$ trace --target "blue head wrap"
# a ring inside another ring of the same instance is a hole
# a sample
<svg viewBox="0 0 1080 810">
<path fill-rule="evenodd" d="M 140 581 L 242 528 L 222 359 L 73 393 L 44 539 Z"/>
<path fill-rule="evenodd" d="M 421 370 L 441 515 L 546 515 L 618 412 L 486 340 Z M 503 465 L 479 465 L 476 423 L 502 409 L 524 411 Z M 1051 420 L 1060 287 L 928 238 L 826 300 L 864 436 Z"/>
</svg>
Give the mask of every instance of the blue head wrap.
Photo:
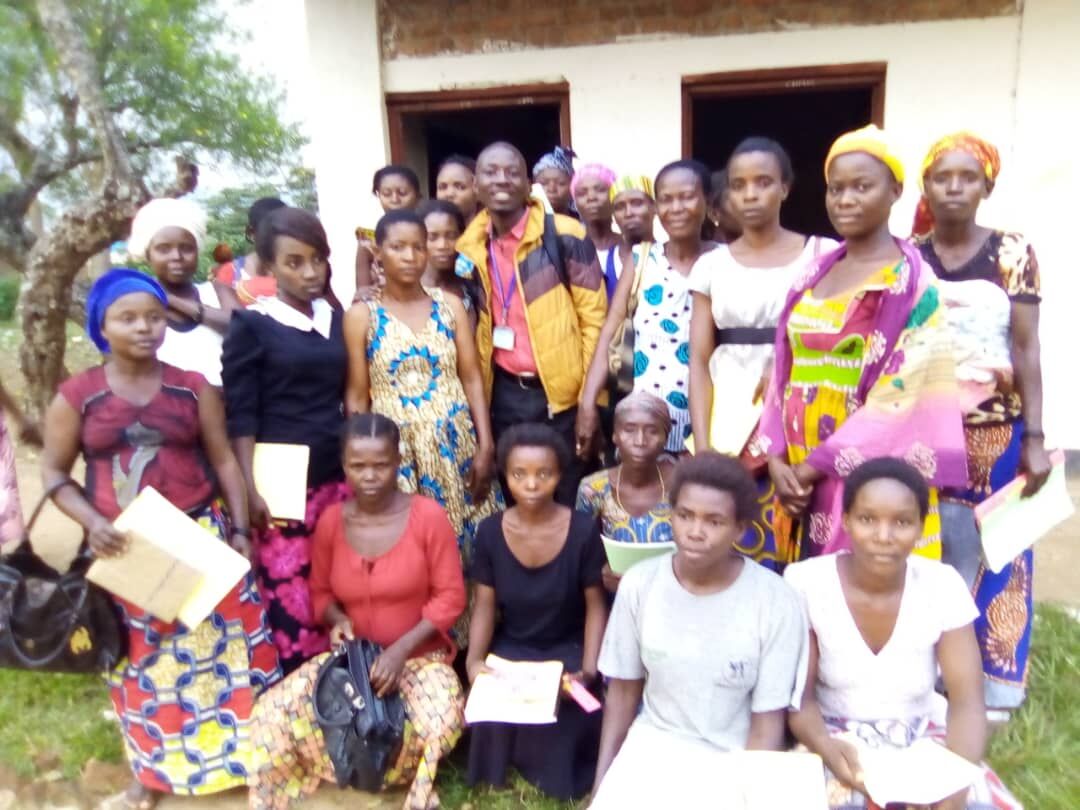
<svg viewBox="0 0 1080 810">
<path fill-rule="evenodd" d="M 106 311 L 116 300 L 125 295 L 138 292 L 149 293 L 158 299 L 163 306 L 167 306 L 167 297 L 165 292 L 157 281 L 143 272 L 127 268 L 115 268 L 108 271 L 95 281 L 88 294 L 86 306 L 86 327 L 90 338 L 102 353 L 109 353 L 110 347 L 101 330 L 104 320 Z"/>
</svg>

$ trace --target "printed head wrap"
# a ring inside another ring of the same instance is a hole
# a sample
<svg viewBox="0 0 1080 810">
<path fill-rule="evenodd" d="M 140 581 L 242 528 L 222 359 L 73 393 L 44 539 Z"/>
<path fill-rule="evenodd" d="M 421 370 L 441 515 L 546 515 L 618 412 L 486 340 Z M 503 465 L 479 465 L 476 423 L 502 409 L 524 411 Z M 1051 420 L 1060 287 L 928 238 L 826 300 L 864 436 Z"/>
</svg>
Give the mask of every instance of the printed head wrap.
<svg viewBox="0 0 1080 810">
<path fill-rule="evenodd" d="M 570 186 L 571 195 L 576 197 L 578 187 L 587 177 L 595 177 L 601 180 L 604 184 L 610 188 L 615 181 L 616 175 L 614 171 L 605 165 L 598 163 L 588 163 L 578 169 L 571 179 Z"/>
<path fill-rule="evenodd" d="M 1000 154 L 996 147 L 989 142 L 968 131 L 960 131 L 942 137 L 931 146 L 922 163 L 919 180 L 920 188 L 924 188 L 925 176 L 936 161 L 945 154 L 952 151 L 962 151 L 972 156 L 981 166 L 987 181 L 992 184 L 996 181 L 1001 168 Z M 931 233 L 934 226 L 934 218 L 925 194 L 920 200 L 916 210 L 912 231 L 913 236 L 922 237 Z"/>
<path fill-rule="evenodd" d="M 620 193 L 628 191 L 635 191 L 643 193 L 651 199 L 655 199 L 653 184 L 651 177 L 640 175 L 619 175 L 612 184 L 608 195 L 613 203 Z"/>
<path fill-rule="evenodd" d="M 877 159 L 886 165 L 898 183 L 903 183 L 905 175 L 903 164 L 901 159 L 890 143 L 885 133 L 874 124 L 845 133 L 836 139 L 829 151 L 825 163 L 825 174 L 827 179 L 829 169 L 833 161 L 841 155 L 856 153 L 866 153 Z"/>
<path fill-rule="evenodd" d="M 167 306 L 166 293 L 157 281 L 145 273 L 129 268 L 114 268 L 105 273 L 94 282 L 88 294 L 86 306 L 86 327 L 89 337 L 101 352 L 105 354 L 110 352 L 109 343 L 101 332 L 107 309 L 120 298 L 131 293 L 149 293 L 158 299 L 163 306 Z"/>
<path fill-rule="evenodd" d="M 137 212 L 132 223 L 131 234 L 127 242 L 128 252 L 136 261 L 145 261 L 151 241 L 163 229 L 169 227 L 178 227 L 193 235 L 200 253 L 206 238 L 206 215 L 201 206 L 189 199 L 159 198 L 150 201 Z"/>
<path fill-rule="evenodd" d="M 557 169 L 572 178 L 574 174 L 572 159 L 577 156 L 572 150 L 561 146 L 556 146 L 553 151 L 542 156 L 533 168 L 533 176 L 534 180 L 542 171 L 549 169 Z"/>
<path fill-rule="evenodd" d="M 642 390 L 636 390 L 622 399 L 615 407 L 614 416 L 616 422 L 631 412 L 638 411 L 645 413 L 657 423 L 666 435 L 670 432 L 671 424 L 671 417 L 667 406 L 664 401 L 652 394 Z"/>
</svg>

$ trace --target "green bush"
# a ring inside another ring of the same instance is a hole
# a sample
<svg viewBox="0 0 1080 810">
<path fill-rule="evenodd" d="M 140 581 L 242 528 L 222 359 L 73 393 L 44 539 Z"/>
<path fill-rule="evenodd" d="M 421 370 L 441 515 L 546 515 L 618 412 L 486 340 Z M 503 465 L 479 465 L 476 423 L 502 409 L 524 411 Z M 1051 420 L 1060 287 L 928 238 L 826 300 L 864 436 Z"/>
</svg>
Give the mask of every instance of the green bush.
<svg viewBox="0 0 1080 810">
<path fill-rule="evenodd" d="M 0 321 L 9 321 L 14 317 L 19 295 L 20 285 L 20 278 L 16 276 L 0 277 Z"/>
</svg>

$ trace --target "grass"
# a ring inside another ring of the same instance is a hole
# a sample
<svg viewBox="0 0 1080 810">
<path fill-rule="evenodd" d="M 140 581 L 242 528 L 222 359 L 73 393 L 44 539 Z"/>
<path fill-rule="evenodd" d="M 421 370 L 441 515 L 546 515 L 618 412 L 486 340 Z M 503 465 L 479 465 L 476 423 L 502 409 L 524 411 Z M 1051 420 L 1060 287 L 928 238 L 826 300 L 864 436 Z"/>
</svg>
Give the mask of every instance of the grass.
<svg viewBox="0 0 1080 810">
<path fill-rule="evenodd" d="M 1038 606 L 1031 664 L 1029 699 L 1024 708 L 993 738 L 989 760 L 1002 779 L 1026 807 L 1044 810 L 1062 810 L 1073 807 L 1080 792 L 1080 716 L 1080 622 L 1061 609 L 1050 605 Z M 109 706 L 103 682 L 95 677 L 34 674 L 0 669 L 0 716 L 3 720 L 3 732 L 0 736 L 0 762 L 23 776 L 40 775 L 41 762 L 73 778 L 88 758 L 117 763 L 122 757 L 120 741 L 113 722 L 102 717 Z M 470 789 L 465 783 L 462 751 L 440 766 L 440 794 L 445 808 L 467 810 L 572 810 L 576 805 L 547 799 L 520 779 L 508 790 Z"/>
</svg>

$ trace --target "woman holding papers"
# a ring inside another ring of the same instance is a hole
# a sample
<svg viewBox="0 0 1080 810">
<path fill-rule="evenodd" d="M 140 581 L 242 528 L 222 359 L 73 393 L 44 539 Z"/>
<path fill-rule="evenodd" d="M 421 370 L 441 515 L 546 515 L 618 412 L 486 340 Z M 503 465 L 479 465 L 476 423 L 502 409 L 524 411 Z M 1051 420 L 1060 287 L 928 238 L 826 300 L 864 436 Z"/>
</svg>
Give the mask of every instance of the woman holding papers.
<svg viewBox="0 0 1080 810">
<path fill-rule="evenodd" d="M 255 250 L 277 280 L 277 294 L 234 314 L 224 345 L 223 362 L 228 432 L 246 481 L 251 525 L 258 531 L 255 560 L 272 630 L 286 673 L 327 648 L 327 635 L 312 612 L 307 580 L 310 572 L 311 534 L 323 509 L 347 497 L 340 461 L 340 438 L 347 359 L 342 329 L 342 314 L 323 297 L 329 266 L 329 247 L 323 227 L 313 213 L 289 207 L 275 210 L 260 223 Z M 281 477 L 293 473 L 294 486 L 306 488 L 306 508 L 303 520 L 272 514 L 254 482 L 255 443 L 302 445 L 310 450 L 305 480 L 297 481 L 296 470 L 280 470 Z"/>
<path fill-rule="evenodd" d="M 739 456 L 756 477 L 759 493 L 757 513 L 736 549 L 776 571 L 787 561 L 777 548 L 772 524 L 775 490 L 767 472 L 765 455 L 753 435 L 772 365 L 776 330 L 785 298 L 797 275 L 819 255 L 836 247 L 835 241 L 819 236 L 807 236 L 783 228 L 779 215 L 794 181 L 791 159 L 780 144 L 768 138 L 750 137 L 738 144 L 727 163 L 727 209 L 736 219 L 742 236 L 703 255 L 695 264 L 690 276 L 693 303 L 689 397 L 695 448 L 712 449 Z"/>
<path fill-rule="evenodd" d="M 969 762 L 978 763 L 986 750 L 987 730 L 979 654 L 973 624 L 979 613 L 961 577 L 950 566 L 910 554 L 921 540 L 930 502 L 928 486 L 918 469 L 898 459 L 877 458 L 855 469 L 845 480 L 842 518 L 851 541 L 851 551 L 789 565 L 784 577 L 800 596 L 810 627 L 809 669 L 800 709 L 790 715 L 790 728 L 800 742 L 823 758 L 828 771 L 830 806 L 843 809 L 867 807 L 867 791 L 877 805 L 893 802 L 931 804 L 937 810 L 1010 810 L 1020 806 L 990 770 L 975 771 L 965 780 L 961 761 L 959 787 L 943 773 L 924 770 L 902 776 L 899 786 L 882 785 L 869 762 L 860 762 L 860 749 L 903 749 L 928 736 Z M 935 687 L 939 674 L 949 700 L 943 717 Z M 926 795 L 944 775 L 938 795 Z M 896 795 L 896 789 L 922 793 Z"/>
<path fill-rule="evenodd" d="M 597 658 L 607 616 L 606 599 L 600 577 L 605 555 L 594 519 L 555 503 L 554 496 L 561 473 L 571 462 L 568 448 L 549 426 L 527 423 L 510 427 L 499 440 L 499 469 L 505 476 L 516 505 L 480 524 L 471 572 L 475 592 L 466 665 L 471 683 L 486 669 L 485 660 L 489 653 L 510 661 L 561 661 L 566 677 L 587 689 L 597 681 Z M 472 726 L 468 775 L 469 784 L 505 785 L 510 766 L 546 794 L 565 800 L 581 798 L 593 782 L 600 727 L 600 713 L 588 713 L 575 702 L 562 699 L 557 710 L 557 722 L 549 725 L 519 725 L 508 723 L 478 723 Z"/>
<path fill-rule="evenodd" d="M 93 286 L 87 299 L 87 331 L 105 357 L 104 364 L 65 380 L 47 413 L 42 465 L 45 487 L 60 486 L 53 497 L 58 506 L 85 528 L 91 552 L 101 556 L 123 555 L 128 541 L 111 523 L 144 487 L 151 487 L 214 534 L 246 554 L 250 535 L 243 477 L 227 441 L 221 397 L 202 375 L 163 364 L 155 356 L 167 330 L 167 294 L 153 278 L 133 270 L 117 269 L 104 274 Z M 129 807 L 151 808 L 163 792 L 190 795 L 211 793 L 244 785 L 250 768 L 249 718 L 256 695 L 281 675 L 255 580 L 249 573 L 196 628 L 161 621 L 121 599 L 116 600 L 129 634 L 128 655 L 110 675 L 111 696 L 136 781 L 124 798 Z M 80 488 L 68 475 L 79 452 L 86 458 L 86 487 Z"/>
<path fill-rule="evenodd" d="M 409 786 L 404 810 L 426 810 L 440 806 L 434 782 L 439 759 L 451 750 L 462 732 L 464 701 L 461 686 L 451 664 L 457 649 L 448 632 L 466 606 L 466 594 L 453 531 L 442 508 L 430 499 L 398 490 L 399 432 L 392 420 L 371 413 L 351 416 L 344 431 L 343 464 L 352 498 L 326 509 L 315 528 L 311 585 L 315 614 L 330 631 L 332 640 L 364 638 L 383 648 L 368 677 L 378 695 L 400 690 L 407 718 L 401 752 L 387 773 L 386 785 Z M 313 700 L 317 677 L 325 656 L 315 657 L 260 698 L 254 717 L 253 742 L 262 754 L 249 793 L 250 810 L 283 810 L 314 792 L 322 780 L 334 781 L 334 770 L 316 719 Z"/>
<path fill-rule="evenodd" d="M 636 786 L 646 787 L 662 774 L 674 774 L 681 765 L 677 752 L 683 746 L 715 753 L 749 750 L 783 750 L 786 711 L 792 702 L 806 632 L 796 596 L 780 577 L 734 551 L 734 546 L 754 512 L 756 490 L 753 481 L 736 459 L 705 451 L 678 464 L 671 492 L 676 553 L 637 563 L 621 580 L 599 659 L 599 669 L 609 680 L 594 794 L 599 807 L 630 807 Z"/>
<path fill-rule="evenodd" d="M 882 132 L 873 125 L 838 137 L 826 158 L 826 207 L 831 221 L 846 242 L 812 261 L 794 282 L 780 316 L 775 348 L 774 369 L 759 426 L 758 444 L 766 457 L 781 508 L 775 522 L 781 558 L 789 561 L 848 548 L 849 542 L 839 513 L 842 481 L 864 459 L 880 456 L 902 457 L 916 465 L 934 487 L 961 485 L 967 480 L 961 409 L 938 287 L 916 248 L 889 233 L 889 216 L 902 191 L 903 167 Z M 940 529 L 935 488 L 922 542 L 916 552 L 936 557 L 940 555 Z"/>
<path fill-rule="evenodd" d="M 602 470 L 585 478 L 579 486 L 576 509 L 597 517 L 603 539 L 624 543 L 668 543 L 672 542 L 671 509 L 667 494 L 675 464 L 669 456 L 662 457 L 670 424 L 667 407 L 662 400 L 644 391 L 636 391 L 622 399 L 615 408 L 613 440 L 621 462 L 613 468 Z M 606 562 L 603 571 L 605 587 L 613 593 L 617 588 L 620 577 Z"/>
<path fill-rule="evenodd" d="M 1051 469 L 1042 431 L 1042 382 L 1039 334 L 1040 281 L 1038 264 L 1031 244 L 1020 234 L 989 229 L 976 224 L 977 208 L 991 194 L 1001 166 L 996 147 L 965 131 L 943 137 L 932 146 L 923 163 L 923 195 L 913 229 L 923 258 L 939 278 L 957 358 L 957 373 L 965 399 L 964 425 L 969 478 L 964 485 L 943 491 L 941 510 L 944 559 L 956 567 L 973 591 L 981 613 L 975 627 L 982 651 L 987 705 L 995 709 L 1015 709 L 1024 699 L 1033 608 L 1032 599 L 1033 552 L 1029 549 L 996 574 L 984 566 L 979 535 L 973 515 L 974 508 L 1023 472 L 1030 476 L 1026 496 L 1040 489 Z"/>
</svg>

